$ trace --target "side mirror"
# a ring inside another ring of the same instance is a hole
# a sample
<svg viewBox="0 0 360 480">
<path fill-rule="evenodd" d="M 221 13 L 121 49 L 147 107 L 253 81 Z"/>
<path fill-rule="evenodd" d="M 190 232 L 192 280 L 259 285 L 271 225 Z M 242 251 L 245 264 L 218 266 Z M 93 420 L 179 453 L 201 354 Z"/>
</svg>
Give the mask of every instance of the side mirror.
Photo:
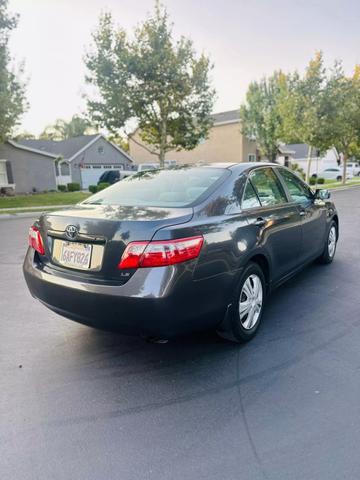
<svg viewBox="0 0 360 480">
<path fill-rule="evenodd" d="M 318 199 L 324 201 L 330 199 L 330 197 L 331 195 L 329 190 L 325 189 L 317 189 L 315 192 L 315 199 Z"/>
</svg>

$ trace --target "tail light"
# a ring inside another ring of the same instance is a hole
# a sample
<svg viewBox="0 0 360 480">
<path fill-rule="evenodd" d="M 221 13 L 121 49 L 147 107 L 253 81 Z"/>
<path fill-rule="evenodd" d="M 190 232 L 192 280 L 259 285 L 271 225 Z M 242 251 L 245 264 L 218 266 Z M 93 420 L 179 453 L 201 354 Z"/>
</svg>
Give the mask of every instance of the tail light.
<svg viewBox="0 0 360 480">
<path fill-rule="evenodd" d="M 29 246 L 36 250 L 39 254 L 44 255 L 45 253 L 44 245 L 42 239 L 40 232 L 38 228 L 34 226 L 31 226 L 29 230 L 29 235 L 28 240 Z"/>
<path fill-rule="evenodd" d="M 129 243 L 124 252 L 118 266 L 119 269 L 141 268 L 165 266 L 171 265 L 187 261 L 195 258 L 199 256 L 201 248 L 203 244 L 203 236 L 197 236 L 195 237 L 164 241 L 154 241 L 150 242 L 144 241 L 133 242 Z"/>
</svg>

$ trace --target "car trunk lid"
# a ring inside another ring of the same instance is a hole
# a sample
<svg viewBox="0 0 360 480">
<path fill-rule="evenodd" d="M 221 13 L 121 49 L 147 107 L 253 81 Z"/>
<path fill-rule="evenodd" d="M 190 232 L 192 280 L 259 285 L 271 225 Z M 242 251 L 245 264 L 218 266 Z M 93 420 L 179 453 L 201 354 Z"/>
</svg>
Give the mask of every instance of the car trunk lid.
<svg viewBox="0 0 360 480">
<path fill-rule="evenodd" d="M 67 210 L 43 214 L 39 222 L 45 246 L 45 255 L 42 260 L 45 265 L 64 273 L 101 281 L 124 283 L 132 276 L 135 270 L 122 271 L 117 268 L 122 255 L 128 243 L 132 241 L 144 241 L 152 239 L 157 230 L 164 227 L 185 223 L 192 219 L 193 213 L 193 208 L 172 208 L 92 205 L 79 205 Z M 74 250 L 77 246 L 81 249 L 89 248 L 90 259 L 89 264 L 81 268 L 64 263 L 64 255 L 69 254 L 68 250 Z M 68 227 L 75 227 L 75 234 L 72 238 L 67 231 Z"/>
</svg>

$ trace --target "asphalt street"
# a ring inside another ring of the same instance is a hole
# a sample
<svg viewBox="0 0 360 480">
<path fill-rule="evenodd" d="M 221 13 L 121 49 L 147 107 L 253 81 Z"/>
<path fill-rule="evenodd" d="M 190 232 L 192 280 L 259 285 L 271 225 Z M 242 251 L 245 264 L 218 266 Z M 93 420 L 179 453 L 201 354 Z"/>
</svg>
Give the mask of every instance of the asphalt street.
<svg viewBox="0 0 360 480">
<path fill-rule="evenodd" d="M 149 344 L 140 339 L 100 332 L 67 320 L 49 311 L 32 298 L 27 290 L 21 270 L 31 218 L 0 220 L 0 477 L 5 480 L 159 480 L 320 479 L 360 479 L 360 188 L 332 193 L 340 215 L 340 240 L 335 261 L 329 266 L 312 265 L 275 292 L 268 301 L 262 327 L 253 342 L 243 346 L 229 344 L 210 333 L 174 340 L 165 345 Z"/>
</svg>

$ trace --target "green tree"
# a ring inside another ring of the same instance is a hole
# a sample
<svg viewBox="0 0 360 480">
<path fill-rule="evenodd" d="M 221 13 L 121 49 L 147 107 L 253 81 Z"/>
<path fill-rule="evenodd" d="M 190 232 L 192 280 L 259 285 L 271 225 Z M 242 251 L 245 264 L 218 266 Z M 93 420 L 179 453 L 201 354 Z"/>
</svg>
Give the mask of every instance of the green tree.
<svg viewBox="0 0 360 480">
<path fill-rule="evenodd" d="M 271 161 L 276 161 L 280 139 L 282 120 L 278 108 L 278 101 L 282 83 L 287 80 L 285 76 L 282 72 L 275 72 L 271 77 L 262 79 L 258 82 L 255 81 L 250 84 L 246 96 L 246 103 L 241 106 L 240 111 L 240 116 L 242 123 L 242 133 L 250 138 L 255 138 L 261 154 Z"/>
<path fill-rule="evenodd" d="M 282 84 L 281 92 L 279 98 L 278 110 L 282 120 L 282 127 L 281 136 L 285 142 L 294 141 L 305 143 L 309 145 L 307 166 L 306 173 L 306 180 L 309 181 L 311 166 L 311 158 L 315 150 L 326 151 L 331 145 L 331 138 L 329 134 L 327 122 L 329 118 L 328 114 L 327 95 L 327 81 L 326 70 L 323 63 L 323 57 L 321 52 L 317 52 L 315 56 L 310 62 L 303 77 L 300 76 L 297 72 L 287 77 L 287 81 Z"/>
<path fill-rule="evenodd" d="M 44 130 L 40 135 L 39 138 L 43 139 L 56 140 L 58 141 L 87 134 L 95 133 L 96 130 L 92 127 L 89 121 L 85 118 L 78 115 L 74 115 L 68 123 L 64 119 L 59 119 L 52 125 L 47 126 Z"/>
<path fill-rule="evenodd" d="M 12 132 L 14 127 L 19 123 L 19 119 L 27 107 L 25 96 L 25 85 L 20 79 L 23 73 L 23 67 L 20 68 L 16 75 L 11 67 L 11 58 L 8 46 L 10 32 L 17 26 L 17 16 L 13 16 L 9 14 L 7 9 L 8 5 L 8 0 L 0 0 L 0 141 L 4 141 Z"/>
<path fill-rule="evenodd" d="M 209 59 L 204 54 L 197 56 L 191 41 L 182 37 L 175 42 L 172 33 L 172 26 L 165 8 L 156 1 L 155 12 L 134 31 L 134 40 L 129 40 L 124 30 L 115 27 L 110 12 L 101 15 L 98 27 L 93 36 L 93 45 L 91 51 L 84 57 L 88 73 L 85 80 L 96 89 L 95 98 L 88 98 L 88 107 L 90 116 L 96 124 L 116 134 L 125 129 L 132 123 L 137 125 L 141 140 L 141 145 L 159 158 L 160 164 L 164 166 L 165 152 L 182 149 L 190 150 L 196 147 L 201 139 L 205 137 L 211 124 L 210 115 L 212 110 L 215 92 L 212 88 L 209 77 L 212 66 Z"/>
<path fill-rule="evenodd" d="M 360 152 L 360 66 L 356 66 L 354 74 L 352 77 L 345 76 L 341 63 L 337 63 L 328 81 L 326 92 L 328 115 L 328 135 L 331 139 L 333 146 L 342 154 L 343 166 L 342 183 L 346 184 L 346 170 L 347 160 L 353 155 L 358 155 Z"/>
</svg>

